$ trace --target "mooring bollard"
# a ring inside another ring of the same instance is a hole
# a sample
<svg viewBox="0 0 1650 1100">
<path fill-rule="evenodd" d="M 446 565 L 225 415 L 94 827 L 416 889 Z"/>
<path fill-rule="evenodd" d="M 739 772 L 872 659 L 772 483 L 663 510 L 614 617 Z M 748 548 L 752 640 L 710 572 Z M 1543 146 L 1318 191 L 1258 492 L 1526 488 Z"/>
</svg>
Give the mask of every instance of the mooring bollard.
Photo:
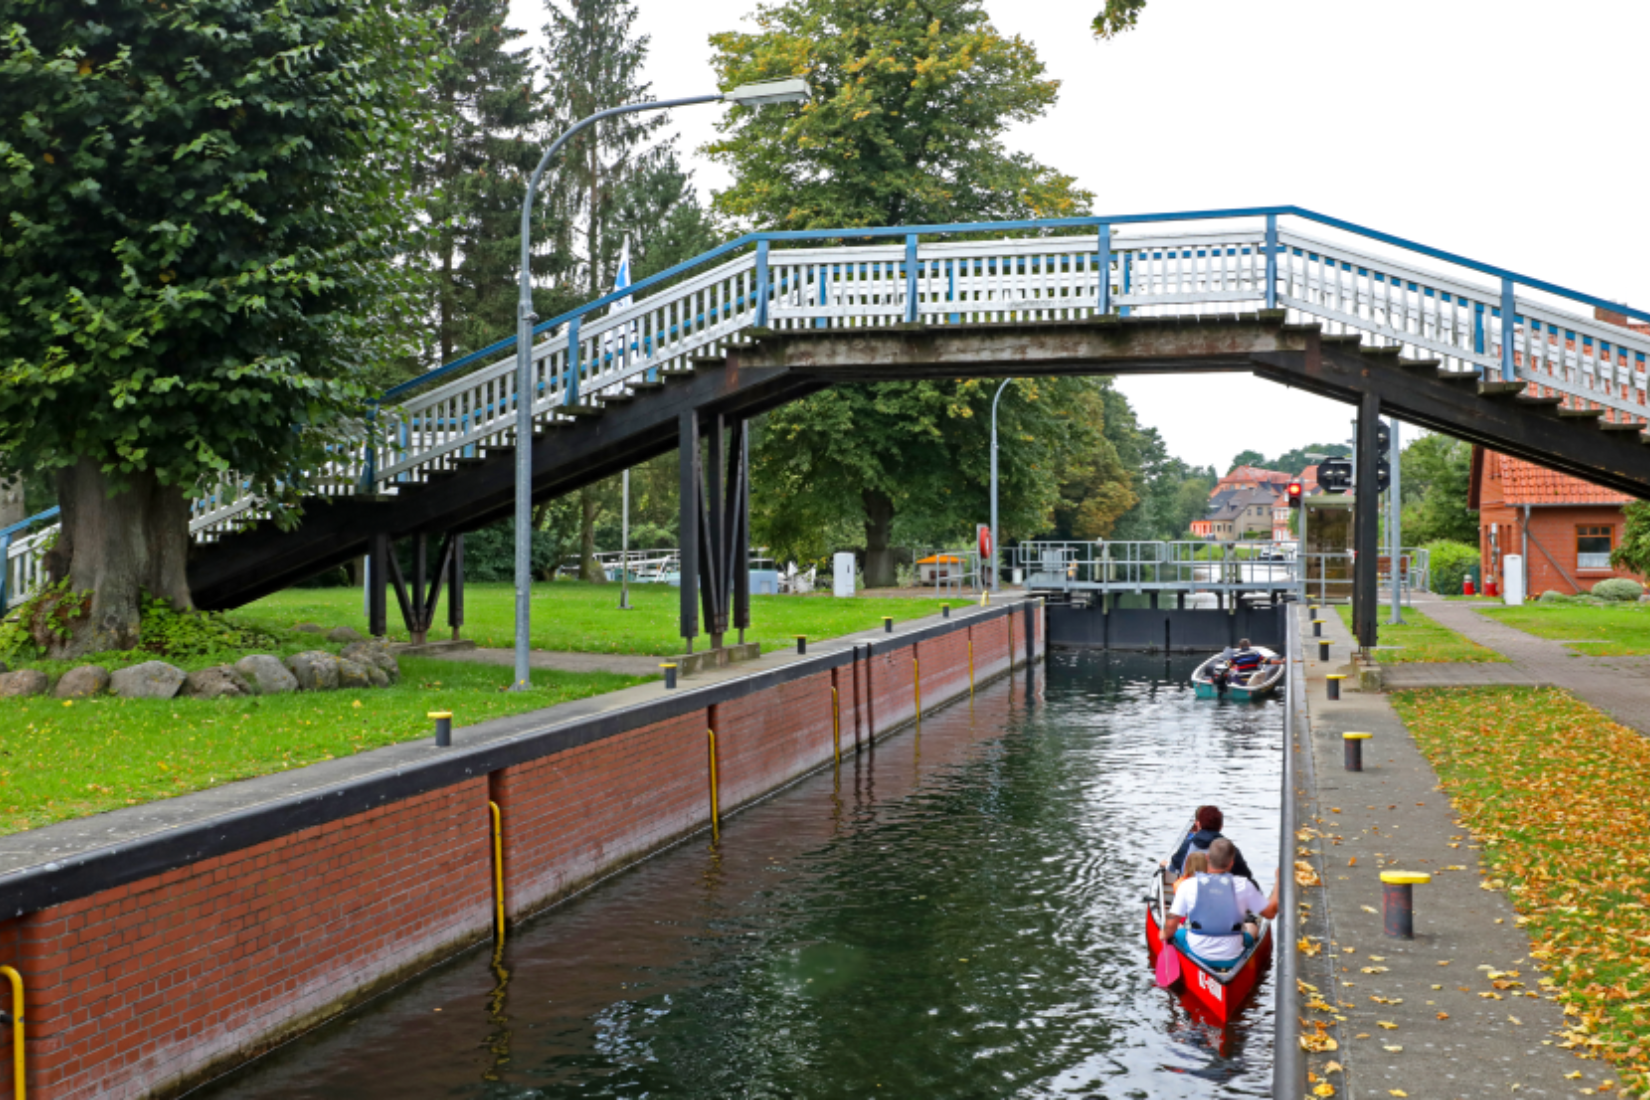
<svg viewBox="0 0 1650 1100">
<path fill-rule="evenodd" d="M 1341 681 L 1347 677 L 1343 674 L 1331 674 L 1326 676 L 1327 688 L 1327 697 L 1329 701 L 1338 701 L 1341 697 Z"/>
<path fill-rule="evenodd" d="M 883 619 L 885 626 L 885 633 L 893 633 L 893 617 L 889 616 L 884 616 Z"/>
<path fill-rule="evenodd" d="M 1316 618 L 1312 620 L 1313 626 L 1313 636 L 1321 638 L 1324 620 Z"/>
<path fill-rule="evenodd" d="M 1309 605 L 1309 614 L 1315 621 L 1321 613 L 1322 609 L 1320 605 Z"/>
<path fill-rule="evenodd" d="M 1319 661 L 1326 662 L 1330 660 L 1330 652 L 1331 642 L 1327 640 L 1323 640 L 1319 642 Z"/>
<path fill-rule="evenodd" d="M 678 666 L 674 663 L 664 663 L 659 666 L 664 672 L 665 689 L 674 689 L 677 685 L 677 672 Z"/>
<path fill-rule="evenodd" d="M 1345 770 L 1355 772 L 1362 772 L 1362 754 L 1361 750 L 1363 741 L 1371 738 L 1371 734 L 1367 732 L 1343 732 Z"/>
<path fill-rule="evenodd" d="M 1384 871 L 1379 875 L 1383 885 L 1383 909 L 1385 934 L 1397 938 L 1414 939 L 1413 910 L 1413 885 L 1430 883 L 1430 874 L 1422 872 Z"/>
<path fill-rule="evenodd" d="M 942 618 L 948 619 L 950 616 L 950 605 L 947 603 L 942 603 Z"/>
<path fill-rule="evenodd" d="M 429 712 L 427 716 L 435 721 L 435 728 L 434 739 L 436 747 L 447 747 L 451 745 L 452 713 L 448 711 L 439 711 L 437 712 Z"/>
<path fill-rule="evenodd" d="M 800 655 L 806 654 L 807 636 L 798 634 L 796 637 L 796 652 Z"/>
</svg>

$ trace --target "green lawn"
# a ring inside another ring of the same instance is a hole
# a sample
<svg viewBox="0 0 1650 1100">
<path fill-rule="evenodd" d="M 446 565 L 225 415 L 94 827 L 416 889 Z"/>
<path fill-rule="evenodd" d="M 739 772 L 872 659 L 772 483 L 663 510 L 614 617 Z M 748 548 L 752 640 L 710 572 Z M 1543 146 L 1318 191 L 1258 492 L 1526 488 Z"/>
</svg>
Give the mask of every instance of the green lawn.
<svg viewBox="0 0 1650 1100">
<path fill-rule="evenodd" d="M 645 679 L 606 673 L 533 672 L 530 692 L 505 692 L 509 669 L 403 656 L 401 683 L 391 688 L 207 700 L 182 698 L 166 701 L 102 697 L 68 702 L 48 697 L 0 699 L 0 720 L 5 731 L 0 747 L 0 833 L 8 833 L 301 766 L 431 734 L 430 710 L 452 710 L 455 727 L 628 687 Z"/>
<path fill-rule="evenodd" d="M 1507 658 L 1495 651 L 1472 641 L 1457 632 L 1444 627 L 1414 608 L 1405 608 L 1402 613 L 1406 625 L 1392 626 L 1382 622 L 1378 629 L 1378 645 L 1400 647 L 1393 649 L 1378 648 L 1375 652 L 1377 663 L 1442 663 L 1463 662 L 1480 663 L 1505 662 Z M 1351 607 L 1341 606 L 1336 609 L 1349 630 L 1351 626 Z"/>
<path fill-rule="evenodd" d="M 559 581 L 534 586 L 532 610 L 532 647 L 545 650 L 646 655 L 674 655 L 684 651 L 679 629 L 679 589 L 664 585 L 634 585 L 630 588 L 632 611 L 619 611 L 619 586 Z M 819 640 L 876 627 L 886 614 L 902 621 L 938 613 L 943 601 L 959 607 L 973 602 L 965 597 L 950 599 L 859 597 L 841 600 L 825 593 L 796 596 L 753 596 L 748 641 L 760 642 L 764 652 L 794 646 L 797 633 Z M 367 632 L 360 589 L 328 589 L 290 589 L 248 605 L 230 617 L 268 629 L 285 628 L 310 621 L 327 627 L 346 625 Z M 509 648 L 514 645 L 514 589 L 506 584 L 467 584 L 465 590 L 465 623 L 461 635 L 485 647 Z M 391 639 L 406 640 L 392 596 L 389 620 Z M 431 637 L 447 637 L 444 603 Z M 708 641 L 702 633 L 695 648 L 704 648 Z"/>
<path fill-rule="evenodd" d="M 1482 612 L 1507 625 L 1542 638 L 1583 643 L 1571 646 L 1578 653 L 1597 656 L 1641 655 L 1650 653 L 1650 604 L 1624 603 L 1618 606 L 1550 605 L 1528 603 L 1519 607 L 1484 608 Z"/>
<path fill-rule="evenodd" d="M 1486 688 L 1395 693 L 1390 699 L 1435 770 L 1456 814 L 1483 846 L 1487 889 L 1505 889 L 1531 942 L 1533 966 L 1500 975 L 1499 989 L 1555 991 L 1568 1016 L 1557 1045 L 1607 1059 L 1621 1084 L 1611 1096 L 1643 1096 L 1650 1087 L 1650 1011 L 1646 1007 L 1645 945 L 1650 942 L 1650 909 L 1645 888 L 1647 861 L 1642 837 L 1643 795 L 1650 782 L 1650 740 L 1556 689 Z"/>
</svg>

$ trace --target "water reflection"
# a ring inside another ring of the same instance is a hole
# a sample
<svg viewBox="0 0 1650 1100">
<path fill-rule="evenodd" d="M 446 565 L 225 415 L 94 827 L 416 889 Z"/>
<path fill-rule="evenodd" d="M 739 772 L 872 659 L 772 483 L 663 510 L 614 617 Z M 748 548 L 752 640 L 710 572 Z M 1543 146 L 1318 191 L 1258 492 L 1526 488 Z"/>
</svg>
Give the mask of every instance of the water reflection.
<svg viewBox="0 0 1650 1100">
<path fill-rule="evenodd" d="M 972 700 L 929 713 L 916 730 L 874 747 L 727 821 L 718 851 L 696 839 L 517 929 L 496 966 L 477 953 L 410 984 L 206 1091 L 239 1098 L 314 1097 L 1189 1097 L 1266 1095 L 1270 1080 L 1270 980 L 1233 1027 L 1213 1027 L 1153 985 L 1142 936 L 1145 878 L 1195 804 L 1219 802 L 1232 834 L 1257 869 L 1275 866 L 1279 720 L 1276 706 L 1197 702 L 1184 686 L 1195 659 L 1054 653 L 1042 673 L 999 681 Z"/>
</svg>

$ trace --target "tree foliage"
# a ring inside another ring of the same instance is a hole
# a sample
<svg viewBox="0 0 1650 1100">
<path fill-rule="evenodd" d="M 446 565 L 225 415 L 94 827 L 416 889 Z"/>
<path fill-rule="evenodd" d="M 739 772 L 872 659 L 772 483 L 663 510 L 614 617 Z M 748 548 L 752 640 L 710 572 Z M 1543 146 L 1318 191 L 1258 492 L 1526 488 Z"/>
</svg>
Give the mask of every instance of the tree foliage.
<svg viewBox="0 0 1650 1100">
<path fill-rule="evenodd" d="M 1030 42 L 998 33 L 979 0 L 942 0 L 896 4 L 880 0 L 802 0 L 758 6 L 755 33 L 729 32 L 711 36 L 722 86 L 797 76 L 806 76 L 814 90 L 813 102 L 794 107 L 731 108 L 720 127 L 723 136 L 706 150 L 730 169 L 735 183 L 714 198 L 718 212 L 765 229 L 834 228 L 1076 215 L 1086 212 L 1093 197 L 1070 177 L 1006 147 L 1002 140 L 1009 126 L 1041 117 L 1055 102 L 1059 82 L 1049 79 Z"/>
<path fill-rule="evenodd" d="M 1621 542 L 1611 553 L 1611 563 L 1613 567 L 1631 572 L 1641 577 L 1650 577 L 1650 502 L 1636 501 L 1625 505 L 1625 524 Z"/>
<path fill-rule="evenodd" d="M 1431 433 L 1414 440 L 1400 452 L 1400 476 L 1403 501 L 1402 522 L 1403 542 L 1412 545 L 1444 540 L 1476 545 L 1479 539 L 1477 514 L 1468 508 L 1472 449 L 1469 444 L 1438 433 Z"/>
<path fill-rule="evenodd" d="M 1092 24 L 1093 33 L 1098 38 L 1109 39 L 1134 28 L 1138 22 L 1139 16 L 1146 6 L 1146 0 L 1106 0 L 1105 7 L 1095 17 Z"/>
<path fill-rule="evenodd" d="M 38 0 L 13 0 L 0 27 L 0 212 L 0 275 L 8 289 L 0 310 L 0 473 L 56 469 L 66 525 L 49 563 L 54 578 L 92 595 L 86 621 L 105 647 L 134 642 L 140 588 L 185 605 L 186 497 L 230 473 L 271 498 L 292 499 L 361 398 L 364 367 L 407 353 L 419 271 L 399 262 L 418 214 L 407 168 L 429 136 L 424 98 L 444 55 L 426 19 L 399 8 L 358 0 L 295 6 L 236 0 L 116 0 L 72 10 Z"/>
</svg>

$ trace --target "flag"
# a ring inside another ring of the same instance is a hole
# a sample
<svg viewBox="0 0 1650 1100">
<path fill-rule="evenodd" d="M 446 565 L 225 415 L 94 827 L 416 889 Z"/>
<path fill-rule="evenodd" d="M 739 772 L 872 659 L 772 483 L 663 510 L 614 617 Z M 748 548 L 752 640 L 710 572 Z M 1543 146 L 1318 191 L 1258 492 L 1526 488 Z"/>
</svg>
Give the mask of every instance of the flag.
<svg viewBox="0 0 1650 1100">
<path fill-rule="evenodd" d="M 636 326 L 630 325 L 610 330 L 603 337 L 603 357 L 612 369 L 623 369 Z M 628 234 L 623 242 L 613 288 L 615 292 L 628 290 L 631 285 L 630 264 L 630 244 Z M 613 303 L 609 309 L 609 315 L 633 305 L 633 299 L 629 294 Z"/>
</svg>

